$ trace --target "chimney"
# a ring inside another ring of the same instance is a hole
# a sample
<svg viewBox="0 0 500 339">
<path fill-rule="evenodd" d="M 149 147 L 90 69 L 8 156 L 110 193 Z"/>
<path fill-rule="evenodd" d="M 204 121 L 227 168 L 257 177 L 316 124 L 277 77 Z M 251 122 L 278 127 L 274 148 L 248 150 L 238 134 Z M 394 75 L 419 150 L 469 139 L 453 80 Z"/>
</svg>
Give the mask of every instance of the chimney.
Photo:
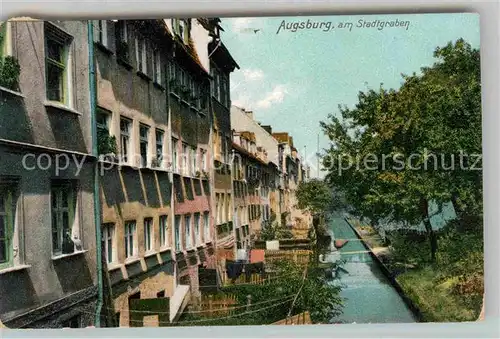
<svg viewBox="0 0 500 339">
<path fill-rule="evenodd" d="M 261 127 L 265 130 L 271 135 L 272 135 L 272 127 L 269 125 L 261 125 Z"/>
</svg>

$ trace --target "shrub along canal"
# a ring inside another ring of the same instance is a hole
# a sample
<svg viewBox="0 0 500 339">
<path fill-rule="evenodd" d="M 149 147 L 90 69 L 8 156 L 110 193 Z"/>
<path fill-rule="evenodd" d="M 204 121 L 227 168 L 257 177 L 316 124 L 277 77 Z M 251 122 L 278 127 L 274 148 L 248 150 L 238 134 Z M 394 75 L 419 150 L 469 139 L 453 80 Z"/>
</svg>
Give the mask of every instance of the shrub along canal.
<svg viewBox="0 0 500 339">
<path fill-rule="evenodd" d="M 348 243 L 340 249 L 335 257 L 339 258 L 345 262 L 342 266 L 345 270 L 338 270 L 338 281 L 333 283 L 340 282 L 343 286 L 341 297 L 345 298 L 343 314 L 331 320 L 331 323 L 408 323 L 417 322 L 418 318 L 407 305 L 401 296 L 381 270 L 379 263 L 375 261 L 367 251 L 362 242 L 358 240 L 357 235 L 346 221 L 341 213 L 335 213 L 330 215 L 327 222 L 329 229 L 333 234 L 335 239 L 349 239 Z"/>
</svg>

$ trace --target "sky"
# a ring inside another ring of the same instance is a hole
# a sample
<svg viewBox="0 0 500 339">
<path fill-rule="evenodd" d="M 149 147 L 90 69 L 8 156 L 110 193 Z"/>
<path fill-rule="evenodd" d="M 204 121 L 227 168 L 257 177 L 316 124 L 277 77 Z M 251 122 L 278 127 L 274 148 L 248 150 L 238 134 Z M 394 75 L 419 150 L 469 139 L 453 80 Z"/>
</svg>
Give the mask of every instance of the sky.
<svg viewBox="0 0 500 339">
<path fill-rule="evenodd" d="M 254 111 L 254 118 L 263 124 L 272 126 L 274 132 L 289 132 L 293 138 L 295 146 L 311 166 L 311 176 L 317 176 L 317 162 L 318 134 L 320 150 L 328 146 L 328 139 L 321 132 L 319 121 L 326 121 L 329 114 L 339 114 L 338 105 L 354 107 L 359 92 L 378 87 L 382 83 L 385 88 L 397 88 L 402 84 L 401 75 L 420 71 L 421 67 L 430 66 L 435 62 L 433 55 L 435 48 L 464 37 L 474 48 L 479 48 L 480 39 L 479 28 L 479 14 L 436 14 L 288 17 L 222 18 L 222 40 L 240 67 L 231 76 L 231 104 Z M 386 23 L 384 29 L 378 29 L 376 19 L 380 22 L 398 22 L 398 26 Z M 304 22 L 304 29 L 300 28 L 300 22 Z M 293 23 L 299 26 L 294 32 Z M 316 28 L 311 27 L 316 22 Z"/>
</svg>

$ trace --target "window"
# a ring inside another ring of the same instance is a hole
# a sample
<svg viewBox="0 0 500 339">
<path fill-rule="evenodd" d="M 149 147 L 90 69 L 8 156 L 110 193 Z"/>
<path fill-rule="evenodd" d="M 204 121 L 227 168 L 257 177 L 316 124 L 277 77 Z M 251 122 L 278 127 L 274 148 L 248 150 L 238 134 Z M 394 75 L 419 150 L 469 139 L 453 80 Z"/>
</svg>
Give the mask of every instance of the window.
<svg viewBox="0 0 500 339">
<path fill-rule="evenodd" d="M 165 291 L 161 291 L 157 293 L 157 298 L 165 298 Z"/>
<path fill-rule="evenodd" d="M 110 154 L 116 152 L 116 140 L 110 135 L 109 126 L 111 115 L 110 113 L 100 108 L 97 108 L 96 117 L 97 132 L 98 144 L 98 154 Z"/>
<path fill-rule="evenodd" d="M 46 22 L 44 27 L 45 37 L 45 62 L 46 84 L 46 95 L 48 100 L 59 102 L 66 105 L 71 106 L 70 93 L 69 89 L 71 77 L 70 67 L 69 62 L 70 58 L 69 53 L 69 46 L 71 43 L 72 38 L 54 26 Z"/>
<path fill-rule="evenodd" d="M 163 152 L 164 148 L 163 145 L 164 131 L 157 129 L 156 130 L 156 159 L 158 162 L 158 166 L 162 168 L 164 167 L 163 158 Z"/>
<path fill-rule="evenodd" d="M 205 212 L 203 216 L 204 218 L 204 241 L 207 242 L 210 240 L 210 230 L 209 213 L 207 212 Z"/>
<path fill-rule="evenodd" d="M 174 231 L 175 243 L 175 247 L 176 251 L 180 251 L 181 250 L 180 233 L 181 221 L 181 217 L 178 215 L 176 215 L 174 219 Z"/>
<path fill-rule="evenodd" d="M 189 149 L 187 144 L 183 144 L 182 147 L 182 173 L 185 175 L 189 175 L 188 157 L 189 151 L 188 151 Z"/>
<path fill-rule="evenodd" d="M 118 60 L 126 61 L 128 64 L 129 58 L 129 45 L 127 25 L 127 21 L 118 21 L 115 25 L 116 50 Z"/>
<path fill-rule="evenodd" d="M 178 142 L 177 140 L 173 138 L 172 141 L 172 163 L 173 171 L 177 173 L 178 173 Z"/>
<path fill-rule="evenodd" d="M 149 163 L 148 158 L 149 133 L 149 127 L 145 125 L 141 125 L 140 128 L 140 145 L 141 165 L 143 167 L 147 167 Z"/>
<path fill-rule="evenodd" d="M 116 23 L 117 39 L 122 42 L 128 43 L 128 37 L 127 22 L 121 20 Z"/>
<path fill-rule="evenodd" d="M 168 66 L 168 78 L 170 87 L 170 91 L 174 93 L 177 93 L 178 87 L 178 79 L 179 81 L 177 74 L 177 66 L 173 61 L 169 61 Z"/>
<path fill-rule="evenodd" d="M 201 169 L 202 171 L 206 171 L 207 157 L 207 151 L 203 149 L 201 151 Z"/>
<path fill-rule="evenodd" d="M 59 181 L 52 182 L 51 195 L 52 230 L 52 247 L 54 255 L 73 253 L 75 249 L 75 246 L 71 238 L 71 234 L 73 229 L 73 225 L 75 218 L 76 196 L 73 185 L 69 182 Z"/>
<path fill-rule="evenodd" d="M 81 326 L 81 319 L 80 315 L 79 315 L 62 322 L 61 324 L 63 328 L 80 328 Z"/>
<path fill-rule="evenodd" d="M 197 170 L 198 170 L 197 165 L 197 149 L 193 147 L 191 150 L 191 171 L 194 176 Z"/>
<path fill-rule="evenodd" d="M 131 258 L 136 256 L 135 242 L 136 226 L 136 222 L 134 221 L 130 221 L 125 223 L 125 250 L 126 258 Z"/>
<path fill-rule="evenodd" d="M 4 39 L 0 39 L 0 56 L 4 56 L 11 55 L 12 53 L 11 48 L 12 42 L 12 38 L 10 32 L 11 26 L 10 28 L 10 23 L 6 21 L 3 21 L 0 25 L 0 34 L 3 38 Z"/>
<path fill-rule="evenodd" d="M 202 191 L 201 184 L 200 180 L 196 179 L 194 179 L 193 182 L 194 189 L 196 196 L 200 196 L 202 195 Z"/>
<path fill-rule="evenodd" d="M 138 72 L 142 72 L 144 74 L 148 74 L 147 67 L 147 41 L 144 37 L 140 36 L 137 36 L 135 41 L 136 57 L 137 64 L 136 67 Z"/>
<path fill-rule="evenodd" d="M 192 244 L 191 243 L 192 234 L 191 236 L 191 215 L 185 215 L 185 222 L 184 227 L 185 225 L 185 230 L 184 237 L 185 235 L 184 241 L 185 239 L 185 244 L 184 248 L 187 249 L 191 248 Z"/>
<path fill-rule="evenodd" d="M 14 222 L 14 217 L 13 190 L 11 187 L 0 185 L 0 269 L 12 266 L 13 264 L 13 253 L 14 255 L 13 246 Z"/>
<path fill-rule="evenodd" d="M 195 232 L 195 241 L 196 245 L 199 245 L 201 243 L 200 232 L 200 217 L 201 219 L 200 213 L 196 213 L 194 214 Z"/>
<path fill-rule="evenodd" d="M 182 18 L 180 21 L 179 19 L 179 24 L 178 33 L 180 37 L 184 40 L 185 38 L 186 24 L 184 20 Z"/>
<path fill-rule="evenodd" d="M 159 217 L 160 235 L 160 246 L 163 247 L 167 247 L 168 243 L 168 217 L 167 215 L 163 215 Z"/>
<path fill-rule="evenodd" d="M 146 252 L 151 250 L 153 249 L 152 245 L 152 241 L 153 235 L 152 237 L 153 227 L 153 222 L 152 218 L 147 218 L 145 219 L 144 220 L 144 247 Z"/>
<path fill-rule="evenodd" d="M 122 117 L 120 121 L 120 130 L 121 152 L 121 161 L 127 164 L 130 160 L 131 146 L 130 144 L 131 142 L 130 135 L 131 137 L 132 122 L 130 119 L 124 118 Z"/>
<path fill-rule="evenodd" d="M 106 260 L 108 264 L 114 262 L 115 258 L 114 253 L 115 244 L 114 246 L 115 228 L 114 224 L 104 224 L 102 230 L 102 238 L 104 246 L 104 250 L 106 258 Z"/>
<path fill-rule="evenodd" d="M 202 181 L 203 187 L 203 188 L 205 195 L 209 196 L 210 194 L 210 187 L 209 182 L 208 180 L 204 180 Z"/>
<path fill-rule="evenodd" d="M 162 79 L 163 73 L 162 69 L 161 56 L 161 52 L 159 49 L 155 49 L 153 57 L 153 66 L 154 80 L 157 84 L 162 85 L 163 85 L 163 77 Z"/>
<path fill-rule="evenodd" d="M 108 29 L 107 20 L 97 20 L 97 29 L 98 37 L 97 42 L 98 42 L 102 45 L 108 47 Z M 94 27 L 96 26 L 95 24 Z"/>
<path fill-rule="evenodd" d="M 172 19 L 172 24 L 174 32 L 181 38 L 184 43 L 187 43 L 189 38 L 189 25 L 187 20 L 185 19 Z"/>
<path fill-rule="evenodd" d="M 192 201 L 193 199 L 194 201 L 193 187 L 191 178 L 187 177 L 185 177 L 183 178 L 185 190 L 187 199 Z"/>
</svg>

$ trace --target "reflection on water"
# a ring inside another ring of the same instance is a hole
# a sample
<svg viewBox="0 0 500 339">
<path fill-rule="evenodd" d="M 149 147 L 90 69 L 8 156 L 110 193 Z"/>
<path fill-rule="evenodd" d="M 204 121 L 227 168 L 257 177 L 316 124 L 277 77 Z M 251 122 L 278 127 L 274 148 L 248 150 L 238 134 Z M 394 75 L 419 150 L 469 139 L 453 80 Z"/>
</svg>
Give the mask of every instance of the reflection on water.
<svg viewBox="0 0 500 339">
<path fill-rule="evenodd" d="M 331 216 L 329 223 L 330 228 L 336 239 L 354 239 L 329 257 L 325 256 L 325 260 L 340 258 L 345 262 L 342 266 L 345 271 L 338 270 L 339 281 L 332 281 L 333 284 L 342 284 L 343 288 L 341 295 L 345 299 L 343 314 L 331 320 L 332 323 L 396 323 L 417 322 L 416 318 L 397 292 L 388 281 L 360 241 L 355 241 L 356 235 L 341 214 Z"/>
</svg>

